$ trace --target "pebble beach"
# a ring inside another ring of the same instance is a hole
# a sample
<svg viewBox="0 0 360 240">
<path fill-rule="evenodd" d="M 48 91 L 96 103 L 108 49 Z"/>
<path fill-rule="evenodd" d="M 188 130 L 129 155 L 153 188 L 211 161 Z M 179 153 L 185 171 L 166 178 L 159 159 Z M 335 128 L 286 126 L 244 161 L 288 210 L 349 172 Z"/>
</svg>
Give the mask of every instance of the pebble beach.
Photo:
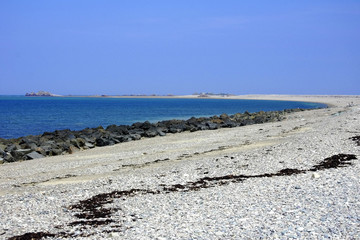
<svg viewBox="0 0 360 240">
<path fill-rule="evenodd" d="M 0 239 L 7 239 L 360 239 L 360 120 L 360 96 L 307 96 L 273 95 L 233 96 L 233 98 L 320 102 L 328 104 L 329 108 L 289 113 L 283 121 L 231 128 L 171 134 L 82 151 L 71 154 L 4 164 L 0 165 Z"/>
</svg>

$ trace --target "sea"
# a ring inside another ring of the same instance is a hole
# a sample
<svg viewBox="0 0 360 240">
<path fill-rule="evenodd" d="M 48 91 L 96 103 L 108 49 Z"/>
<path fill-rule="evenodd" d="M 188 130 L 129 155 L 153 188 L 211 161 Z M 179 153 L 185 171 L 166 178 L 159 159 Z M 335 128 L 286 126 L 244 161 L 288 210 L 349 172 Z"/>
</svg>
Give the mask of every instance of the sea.
<svg viewBox="0 0 360 240">
<path fill-rule="evenodd" d="M 207 117 L 217 115 L 224 113 L 229 114 L 242 113 L 246 111 L 251 112 L 282 110 L 287 109 L 302 108 L 306 109 L 327 107 L 325 104 L 304 102 L 260 100 L 213 99 L 191 99 L 169 98 L 128 98 L 62 97 L 36 97 L 14 96 L 0 96 L 0 138 L 16 138 L 29 135 L 37 135 L 47 132 L 66 129 L 75 130 L 79 130 L 101 126 L 105 127 L 112 124 L 121 125 L 130 125 L 136 122 L 142 122 L 146 121 L 155 122 L 163 120 L 178 119 L 188 119 L 192 117 Z"/>
</svg>

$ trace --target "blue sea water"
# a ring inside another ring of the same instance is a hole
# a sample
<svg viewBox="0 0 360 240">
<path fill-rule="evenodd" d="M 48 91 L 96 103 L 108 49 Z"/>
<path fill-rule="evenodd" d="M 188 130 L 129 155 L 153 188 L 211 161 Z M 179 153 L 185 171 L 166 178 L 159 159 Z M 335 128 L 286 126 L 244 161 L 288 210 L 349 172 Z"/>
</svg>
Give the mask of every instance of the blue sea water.
<svg viewBox="0 0 360 240">
<path fill-rule="evenodd" d="M 64 129 L 79 130 L 89 127 L 107 126 L 113 124 L 119 125 L 124 124 L 129 125 L 135 122 L 143 122 L 147 120 L 151 122 L 156 122 L 161 120 L 176 119 L 187 119 L 193 116 L 197 117 L 219 115 L 223 113 L 232 114 L 247 111 L 252 112 L 302 108 L 306 109 L 324 107 L 327 105 L 316 103 L 281 101 L 249 100 L 217 99 L 190 99 L 124 98 L 105 98 L 71 97 L 62 98 L 56 97 L 34 97 L 12 96 L 0 96 L 0 138 L 15 138 L 28 135 L 36 135 L 51 131 Z"/>
</svg>

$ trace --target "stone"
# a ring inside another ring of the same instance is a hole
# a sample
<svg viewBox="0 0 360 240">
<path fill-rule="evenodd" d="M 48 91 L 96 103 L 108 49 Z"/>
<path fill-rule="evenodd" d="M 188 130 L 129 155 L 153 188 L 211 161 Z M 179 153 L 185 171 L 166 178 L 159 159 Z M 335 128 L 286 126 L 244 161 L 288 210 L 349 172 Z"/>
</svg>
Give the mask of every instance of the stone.
<svg viewBox="0 0 360 240">
<path fill-rule="evenodd" d="M 72 145 L 68 148 L 70 149 L 67 151 L 71 154 L 75 153 L 76 152 L 80 151 L 81 150 L 76 147 Z"/>
<path fill-rule="evenodd" d="M 40 149 L 37 149 L 35 150 L 42 153 L 43 152 L 45 152 L 44 156 L 45 155 L 49 155 L 52 150 L 53 147 L 50 145 L 42 145 L 41 144 Z"/>
<path fill-rule="evenodd" d="M 18 149 L 16 145 L 15 144 L 11 144 L 9 145 L 5 148 L 5 152 L 10 152 L 14 151 Z"/>
<path fill-rule="evenodd" d="M 209 128 L 211 130 L 217 129 L 218 127 L 219 126 L 215 123 L 208 121 L 206 124 Z"/>
<path fill-rule="evenodd" d="M 61 155 L 63 151 L 63 150 L 59 148 L 53 148 L 51 151 L 50 155 L 52 156 Z"/>
<path fill-rule="evenodd" d="M 161 129 L 157 128 L 156 130 L 159 136 L 166 136 L 166 132 L 165 134 Z"/>
<path fill-rule="evenodd" d="M 220 119 L 225 120 L 225 119 L 229 119 L 229 116 L 226 114 L 224 113 L 220 115 Z"/>
<path fill-rule="evenodd" d="M 88 148 L 93 148 L 96 147 L 92 144 L 88 142 L 85 142 L 85 146 Z"/>
<path fill-rule="evenodd" d="M 181 131 L 181 129 L 174 127 L 170 127 L 169 130 L 170 133 L 180 133 Z"/>
<path fill-rule="evenodd" d="M 124 125 L 118 125 L 120 126 L 115 125 L 111 125 L 107 127 L 106 130 L 107 131 L 120 134 L 121 135 L 127 135 L 129 133 L 128 126 Z"/>
<path fill-rule="evenodd" d="M 158 135 L 158 132 L 156 128 L 151 128 L 147 130 L 146 130 L 144 134 L 145 137 L 154 137 Z"/>
<path fill-rule="evenodd" d="M 16 160 L 10 153 L 6 153 L 6 155 L 2 158 L 7 162 L 14 162 Z"/>
<path fill-rule="evenodd" d="M 43 148 L 39 147 L 38 147 L 34 150 L 37 152 L 43 155 L 46 155 L 46 152 Z"/>
<path fill-rule="evenodd" d="M 109 237 L 112 238 L 119 239 L 120 238 L 120 234 L 116 232 L 111 232 L 110 234 L 109 232 Z"/>
<path fill-rule="evenodd" d="M 34 143 L 28 143 L 27 146 L 27 148 L 29 148 L 33 150 L 35 150 L 37 147 L 38 146 Z"/>
<path fill-rule="evenodd" d="M 28 160 L 41 158 L 45 157 L 43 155 L 35 151 L 32 152 L 27 154 L 26 155 L 26 156 Z"/>
<path fill-rule="evenodd" d="M 0 157 L 1 157 L 5 156 L 5 152 L 1 146 L 0 147 Z"/>
<path fill-rule="evenodd" d="M 137 134 L 130 134 L 129 137 L 133 140 L 140 140 L 141 139 L 141 135 Z"/>
<path fill-rule="evenodd" d="M 212 122 L 216 124 L 222 124 L 223 122 L 224 121 L 218 118 L 214 118 L 216 119 L 212 119 Z"/>
<path fill-rule="evenodd" d="M 320 175 L 319 174 L 315 172 L 316 173 L 313 173 L 311 177 L 314 179 L 320 178 Z"/>
<path fill-rule="evenodd" d="M 24 155 L 28 154 L 29 153 L 33 151 L 30 149 L 17 149 L 19 150 L 12 151 L 12 156 L 16 159 L 23 159 Z"/>
<path fill-rule="evenodd" d="M 72 138 L 74 139 L 70 139 L 70 144 L 74 146 L 79 147 L 78 144 L 77 140 L 75 139 L 77 138 Z"/>
<path fill-rule="evenodd" d="M 96 146 L 106 146 L 111 145 L 111 143 L 109 139 L 101 137 L 101 138 L 96 139 Z"/>
</svg>

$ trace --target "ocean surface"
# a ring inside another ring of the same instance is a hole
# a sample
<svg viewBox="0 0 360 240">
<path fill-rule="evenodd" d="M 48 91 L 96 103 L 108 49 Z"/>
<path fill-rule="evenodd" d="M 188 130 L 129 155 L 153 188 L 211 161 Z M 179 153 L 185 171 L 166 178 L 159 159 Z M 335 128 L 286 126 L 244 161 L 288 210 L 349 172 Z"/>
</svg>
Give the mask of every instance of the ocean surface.
<svg viewBox="0 0 360 240">
<path fill-rule="evenodd" d="M 136 122 L 143 122 L 147 120 L 151 122 L 156 122 L 161 120 L 178 119 L 187 119 L 193 116 L 197 117 L 219 115 L 223 113 L 232 114 L 246 111 L 251 112 L 279 110 L 297 108 L 303 108 L 307 109 L 312 108 L 327 107 L 324 104 L 314 103 L 283 101 L 217 99 L 183 99 L 129 98 L 104 98 L 70 97 L 63 98 L 53 97 L 0 96 L 0 138 L 15 138 L 28 135 L 37 135 L 47 132 L 64 129 L 79 130 L 89 127 L 89 128 L 101 126 L 105 127 L 112 124 L 120 125 L 123 124 L 130 125 Z"/>
</svg>

